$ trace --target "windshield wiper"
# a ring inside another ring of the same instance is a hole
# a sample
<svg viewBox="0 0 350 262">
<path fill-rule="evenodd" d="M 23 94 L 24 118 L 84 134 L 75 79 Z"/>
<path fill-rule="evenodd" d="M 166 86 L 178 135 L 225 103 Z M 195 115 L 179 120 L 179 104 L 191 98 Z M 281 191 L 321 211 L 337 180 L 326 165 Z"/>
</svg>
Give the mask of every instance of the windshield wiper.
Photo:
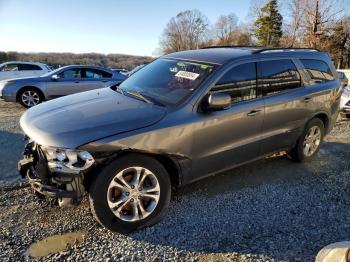
<svg viewBox="0 0 350 262">
<path fill-rule="evenodd" d="M 114 86 L 114 90 L 124 95 L 125 95 L 125 91 L 119 87 L 118 86 Z"/>
<path fill-rule="evenodd" d="M 155 104 L 153 102 L 141 94 L 137 92 L 127 91 L 123 90 L 123 92 L 134 97 L 147 103 Z"/>
</svg>

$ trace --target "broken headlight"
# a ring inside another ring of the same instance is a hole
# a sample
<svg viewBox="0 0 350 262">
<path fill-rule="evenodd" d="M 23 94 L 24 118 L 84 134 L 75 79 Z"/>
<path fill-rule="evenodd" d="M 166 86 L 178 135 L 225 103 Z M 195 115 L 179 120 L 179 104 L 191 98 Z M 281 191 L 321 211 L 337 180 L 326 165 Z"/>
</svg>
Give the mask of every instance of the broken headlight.
<svg viewBox="0 0 350 262">
<path fill-rule="evenodd" d="M 57 172 L 71 174 L 78 174 L 83 171 L 91 167 L 94 162 L 94 160 L 92 156 L 89 152 L 80 150 L 69 149 L 65 149 L 53 147 L 41 147 L 45 155 L 48 162 L 48 167 L 51 172 Z"/>
</svg>

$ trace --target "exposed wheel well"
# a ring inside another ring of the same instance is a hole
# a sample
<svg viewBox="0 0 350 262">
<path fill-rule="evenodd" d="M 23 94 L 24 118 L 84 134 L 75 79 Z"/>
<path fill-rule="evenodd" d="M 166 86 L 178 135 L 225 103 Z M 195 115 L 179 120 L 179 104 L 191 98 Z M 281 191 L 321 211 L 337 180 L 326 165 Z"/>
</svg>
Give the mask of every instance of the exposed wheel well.
<svg viewBox="0 0 350 262">
<path fill-rule="evenodd" d="M 114 157 L 109 160 L 104 164 L 108 165 L 109 161 L 115 160 L 116 159 L 120 157 L 132 154 L 137 155 L 142 155 L 146 156 L 151 157 L 159 161 L 164 167 L 168 173 L 169 174 L 172 187 L 176 187 L 180 185 L 180 171 L 178 166 L 176 162 L 170 157 L 166 155 L 160 154 L 155 154 L 144 152 L 126 150 L 119 153 Z M 90 177 L 86 177 L 88 186 L 91 182 L 93 178 L 94 179 L 94 175 Z"/>
<path fill-rule="evenodd" d="M 327 131 L 329 126 L 329 119 L 327 114 L 323 113 L 320 113 L 316 115 L 315 114 L 314 118 L 318 118 L 323 122 L 325 129 L 325 131 Z"/>
<path fill-rule="evenodd" d="M 34 86 L 25 86 L 21 88 L 17 93 L 16 97 L 16 101 L 19 101 L 20 97 L 20 96 L 24 91 L 29 89 L 33 89 L 39 93 L 43 101 L 44 99 L 45 101 L 45 97 L 42 91 L 38 88 Z"/>
</svg>

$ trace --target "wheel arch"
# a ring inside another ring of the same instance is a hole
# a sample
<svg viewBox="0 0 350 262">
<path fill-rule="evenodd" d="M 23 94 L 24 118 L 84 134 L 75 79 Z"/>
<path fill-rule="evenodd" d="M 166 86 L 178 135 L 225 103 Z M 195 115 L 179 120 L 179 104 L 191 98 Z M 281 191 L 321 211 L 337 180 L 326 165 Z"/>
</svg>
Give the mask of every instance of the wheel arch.
<svg viewBox="0 0 350 262">
<path fill-rule="evenodd" d="M 23 92 L 28 89 L 33 89 L 39 93 L 41 95 L 43 100 L 44 100 L 46 99 L 45 95 L 43 91 L 37 87 L 33 85 L 28 85 L 21 87 L 17 92 L 16 97 L 16 101 L 19 102 L 20 96 L 22 93 Z"/>
<path fill-rule="evenodd" d="M 327 134 L 329 127 L 330 123 L 330 119 L 329 115 L 325 112 L 319 112 L 315 114 L 311 120 L 310 118 L 310 121 L 315 118 L 319 118 L 323 123 L 324 125 L 325 131 Z"/>
<path fill-rule="evenodd" d="M 132 155 L 138 155 L 150 157 L 157 160 L 166 170 L 169 175 L 170 180 L 172 188 L 176 188 L 181 185 L 182 181 L 182 175 L 181 168 L 176 156 L 171 155 L 167 154 L 147 152 L 145 151 L 133 150 L 127 149 L 129 150 L 123 150 L 110 155 L 110 156 L 105 158 L 105 159 L 98 169 L 102 168 L 106 165 L 115 160 L 121 157 Z M 89 175 L 85 178 L 87 183 L 86 186 L 89 187 L 94 179 L 97 177 L 98 172 L 93 172 L 89 177 Z"/>
</svg>

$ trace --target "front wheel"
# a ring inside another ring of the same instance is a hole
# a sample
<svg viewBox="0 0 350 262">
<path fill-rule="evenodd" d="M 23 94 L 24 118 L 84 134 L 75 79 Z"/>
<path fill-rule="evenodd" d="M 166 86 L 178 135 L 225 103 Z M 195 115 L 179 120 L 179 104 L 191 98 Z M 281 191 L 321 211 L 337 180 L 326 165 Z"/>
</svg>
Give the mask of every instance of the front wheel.
<svg viewBox="0 0 350 262">
<path fill-rule="evenodd" d="M 156 160 L 150 157 L 139 155 L 129 155 L 116 160 L 99 173 L 90 188 L 89 192 L 90 206 L 95 219 L 103 226 L 112 231 L 122 233 L 126 233 L 140 229 L 154 224 L 161 220 L 165 215 L 169 205 L 171 194 L 171 184 L 168 174 L 163 166 Z"/>
<path fill-rule="evenodd" d="M 39 91 L 34 88 L 26 88 L 20 92 L 19 97 L 18 99 L 22 106 L 26 107 L 24 108 L 29 108 L 34 106 L 40 103 L 44 100 L 43 96 Z"/>
<path fill-rule="evenodd" d="M 289 152 L 289 156 L 294 160 L 300 162 L 305 162 L 311 160 L 317 153 L 320 147 L 324 134 L 324 125 L 322 121 L 318 118 L 313 118 L 306 126 L 302 134 L 298 140 L 294 148 Z"/>
</svg>

